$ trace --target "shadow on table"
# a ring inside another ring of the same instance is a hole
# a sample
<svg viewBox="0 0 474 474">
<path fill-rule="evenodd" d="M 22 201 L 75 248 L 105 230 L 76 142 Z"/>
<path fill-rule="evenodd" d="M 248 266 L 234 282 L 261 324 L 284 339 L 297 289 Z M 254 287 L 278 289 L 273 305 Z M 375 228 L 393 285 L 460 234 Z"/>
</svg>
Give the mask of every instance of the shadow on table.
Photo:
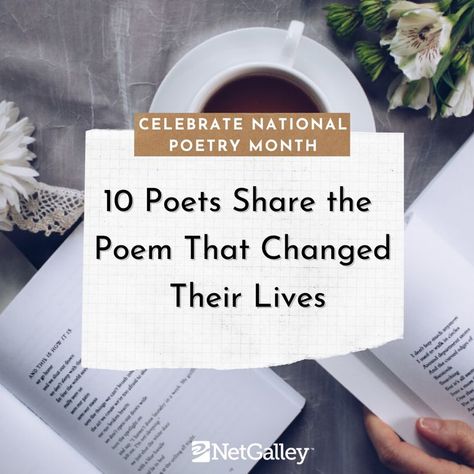
<svg viewBox="0 0 474 474">
<path fill-rule="evenodd" d="M 5 232 L 6 237 L 20 250 L 33 265 L 38 270 L 62 243 L 73 231 L 78 226 L 81 221 L 79 221 L 63 235 L 55 234 L 51 234 L 47 238 L 43 232 L 35 234 L 27 231 L 23 231 L 16 228 L 11 232 Z"/>
</svg>

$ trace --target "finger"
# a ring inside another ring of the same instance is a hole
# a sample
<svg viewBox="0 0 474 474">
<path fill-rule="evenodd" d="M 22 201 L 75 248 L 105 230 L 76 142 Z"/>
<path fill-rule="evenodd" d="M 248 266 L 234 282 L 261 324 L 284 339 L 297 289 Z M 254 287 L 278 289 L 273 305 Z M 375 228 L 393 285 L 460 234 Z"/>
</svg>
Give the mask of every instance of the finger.
<svg viewBox="0 0 474 474">
<path fill-rule="evenodd" d="M 373 444 L 382 463 L 397 473 L 438 474 L 473 474 L 470 468 L 445 460 L 432 457 L 421 450 L 411 445 L 400 440 L 399 436 L 386 424 L 377 417 L 372 412 L 366 412 L 364 417 L 366 429 Z"/>
<path fill-rule="evenodd" d="M 470 465 L 474 467 L 474 430 L 465 423 L 457 420 L 444 420 L 432 418 L 420 418 L 416 424 L 418 432 L 425 438 L 434 444 L 459 456 Z"/>
</svg>

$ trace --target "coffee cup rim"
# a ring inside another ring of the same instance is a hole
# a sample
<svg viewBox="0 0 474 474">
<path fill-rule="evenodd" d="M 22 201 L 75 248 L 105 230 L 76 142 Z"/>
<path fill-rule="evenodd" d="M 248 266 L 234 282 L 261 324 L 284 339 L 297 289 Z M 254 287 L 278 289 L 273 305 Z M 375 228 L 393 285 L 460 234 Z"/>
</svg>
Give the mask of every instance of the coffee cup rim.
<svg viewBox="0 0 474 474">
<path fill-rule="evenodd" d="M 227 83 L 240 77 L 264 71 L 275 71 L 283 74 L 286 78 L 290 75 L 290 80 L 294 78 L 302 84 L 306 93 L 308 93 L 315 102 L 321 112 L 329 112 L 330 110 L 327 99 L 324 94 L 314 82 L 304 74 L 294 68 L 279 63 L 263 62 L 252 62 L 232 66 L 226 69 L 209 80 L 201 87 L 189 106 L 189 112 L 201 112 L 204 106 L 215 92 Z"/>
</svg>

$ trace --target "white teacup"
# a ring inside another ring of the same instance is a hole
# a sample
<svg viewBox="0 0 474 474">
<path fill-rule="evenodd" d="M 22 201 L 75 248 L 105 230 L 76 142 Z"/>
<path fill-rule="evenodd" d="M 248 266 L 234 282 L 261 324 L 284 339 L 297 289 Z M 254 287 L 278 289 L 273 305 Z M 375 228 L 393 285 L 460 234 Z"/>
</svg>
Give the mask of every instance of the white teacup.
<svg viewBox="0 0 474 474">
<path fill-rule="evenodd" d="M 283 46 L 279 60 L 274 62 L 260 62 L 246 63 L 234 66 L 225 70 L 206 83 L 199 91 L 190 105 L 189 112 L 201 112 L 214 94 L 227 84 L 237 79 L 249 76 L 258 75 L 266 75 L 286 80 L 296 86 L 307 94 L 321 112 L 329 112 L 330 110 L 327 99 L 317 85 L 306 76 L 293 67 L 294 62 L 298 47 L 302 37 L 304 28 L 304 23 L 297 21 L 292 21 L 288 29 L 287 37 Z"/>
</svg>

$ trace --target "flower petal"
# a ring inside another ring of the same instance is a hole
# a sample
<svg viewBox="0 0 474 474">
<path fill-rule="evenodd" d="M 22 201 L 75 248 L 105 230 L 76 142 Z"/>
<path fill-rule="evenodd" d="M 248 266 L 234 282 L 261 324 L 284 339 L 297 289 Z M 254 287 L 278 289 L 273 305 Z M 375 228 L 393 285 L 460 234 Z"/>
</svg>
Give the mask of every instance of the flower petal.
<svg viewBox="0 0 474 474">
<path fill-rule="evenodd" d="M 11 165 L 1 165 L 0 163 L 0 172 L 8 173 L 17 177 L 26 177 L 24 176 L 35 177 L 39 175 L 37 171 L 32 168 L 28 167 Z"/>
<path fill-rule="evenodd" d="M 463 117 L 468 115 L 472 112 L 474 105 L 474 65 L 471 65 L 468 73 L 460 78 L 456 83 L 455 87 L 448 98 L 447 104 L 443 108 L 441 114 L 444 117 L 448 117 L 453 115 L 456 117 Z"/>
<path fill-rule="evenodd" d="M 35 140 L 30 135 L 34 132 L 34 127 L 31 122 L 27 117 L 18 120 L 20 112 L 13 102 L 2 101 L 0 104 L 0 212 L 6 208 L 12 206 L 19 210 L 20 206 L 19 194 L 26 198 L 34 189 L 38 172 L 31 167 L 30 161 L 35 158 L 35 154 L 26 147 Z M 0 214 L 0 223 L 2 218 L 2 214 Z"/>
<path fill-rule="evenodd" d="M 438 48 L 434 49 L 426 49 L 422 51 L 416 55 L 415 63 L 416 67 L 416 74 L 417 78 L 431 78 L 434 74 L 441 59 L 441 54 Z"/>
<path fill-rule="evenodd" d="M 388 45 L 391 54 L 396 64 L 407 77 L 411 81 L 432 77 L 435 73 L 444 51 L 449 48 L 452 23 L 436 8 L 426 6 L 429 4 L 421 4 L 414 8 L 411 2 L 406 2 L 401 5 L 407 7 L 398 20 L 394 36 L 384 35 L 381 40 L 381 45 Z M 409 3 L 409 9 L 405 4 Z"/>
<path fill-rule="evenodd" d="M 404 76 L 401 74 L 395 78 L 391 83 L 388 88 L 387 93 L 387 98 L 389 101 L 389 111 L 399 107 L 403 105 L 403 98 L 406 88 L 406 82 L 404 82 Z"/>
<path fill-rule="evenodd" d="M 407 93 L 410 94 L 410 98 L 405 98 L 406 102 L 407 100 L 409 101 L 405 105 L 411 108 L 416 110 L 420 110 L 428 104 L 428 100 L 430 91 L 430 83 L 428 79 L 424 78 L 417 81 L 409 83 L 408 86 Z"/>
<path fill-rule="evenodd" d="M 413 10 L 417 10 L 421 7 L 425 9 L 430 9 L 437 10 L 438 8 L 437 3 L 429 3 L 419 4 L 414 2 L 401 0 L 390 4 L 387 9 L 388 15 L 390 19 L 397 20 L 404 14 L 408 12 Z"/>
</svg>

